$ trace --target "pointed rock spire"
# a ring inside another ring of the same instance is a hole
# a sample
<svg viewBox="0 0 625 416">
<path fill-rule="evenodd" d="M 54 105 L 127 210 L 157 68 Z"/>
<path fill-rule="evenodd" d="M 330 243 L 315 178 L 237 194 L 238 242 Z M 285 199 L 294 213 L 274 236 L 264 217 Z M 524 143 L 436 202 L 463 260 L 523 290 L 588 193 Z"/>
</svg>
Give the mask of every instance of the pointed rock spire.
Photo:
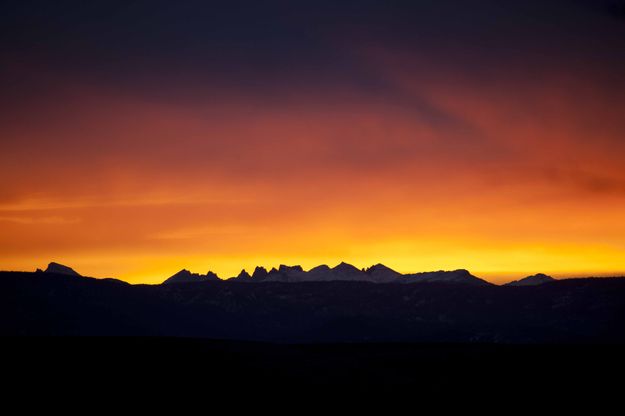
<svg viewBox="0 0 625 416">
<path fill-rule="evenodd" d="M 237 279 L 245 280 L 247 279 L 251 279 L 251 277 L 248 272 L 244 269 L 243 268 L 236 278 Z"/>
<path fill-rule="evenodd" d="M 267 277 L 268 273 L 268 272 L 265 268 L 261 266 L 257 266 L 254 271 L 252 275 L 252 279 L 256 281 L 260 281 L 265 279 Z"/>
</svg>

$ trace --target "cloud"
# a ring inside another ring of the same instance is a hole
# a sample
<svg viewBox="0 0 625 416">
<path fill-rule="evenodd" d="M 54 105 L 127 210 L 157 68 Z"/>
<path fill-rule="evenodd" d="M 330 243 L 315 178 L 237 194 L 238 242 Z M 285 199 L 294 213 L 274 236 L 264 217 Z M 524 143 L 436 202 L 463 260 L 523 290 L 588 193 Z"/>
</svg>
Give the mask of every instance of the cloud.
<svg viewBox="0 0 625 416">
<path fill-rule="evenodd" d="M 62 225 L 75 224 L 81 222 L 81 218 L 74 218 L 54 217 L 56 216 L 48 217 L 49 216 L 41 217 L 35 217 L 13 216 L 0 216 L 0 222 L 10 222 L 19 224 L 30 225 L 46 224 L 55 225 Z"/>
<path fill-rule="evenodd" d="M 569 169 L 561 168 L 563 169 L 547 169 L 545 176 L 548 180 L 553 180 L 560 184 L 570 186 L 580 190 L 586 193 L 594 194 L 597 196 L 606 195 L 625 196 L 625 177 L 621 178 L 607 176 L 601 173 L 594 173 L 581 170 Z"/>
</svg>

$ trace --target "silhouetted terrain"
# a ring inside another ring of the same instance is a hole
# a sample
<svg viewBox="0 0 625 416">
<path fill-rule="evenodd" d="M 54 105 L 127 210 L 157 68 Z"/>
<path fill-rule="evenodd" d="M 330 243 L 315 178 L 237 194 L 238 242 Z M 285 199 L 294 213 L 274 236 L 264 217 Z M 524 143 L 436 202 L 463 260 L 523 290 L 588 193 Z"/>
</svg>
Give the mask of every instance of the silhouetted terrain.
<svg viewBox="0 0 625 416">
<path fill-rule="evenodd" d="M 357 282 L 386 283 L 402 283 L 406 284 L 432 282 L 438 282 L 455 283 L 467 285 L 489 285 L 490 283 L 473 275 L 467 270 L 462 269 L 450 271 L 443 270 L 427 272 L 402 274 L 382 264 L 377 264 L 365 269 L 360 269 L 348 263 L 342 262 L 336 266 L 331 268 L 327 265 L 323 264 L 306 271 L 299 265 L 290 266 L 281 265 L 268 271 L 263 266 L 257 266 L 251 276 L 244 268 L 238 276 L 227 279 L 248 283 L 271 282 L 287 282 L 292 283 L 342 281 Z M 162 282 L 165 284 L 174 284 L 200 282 L 209 280 L 216 281 L 221 280 L 216 274 L 210 271 L 205 275 L 192 273 L 184 269 Z"/>
<path fill-rule="evenodd" d="M 575 279 L 555 281 L 533 286 L 462 285 L 450 283 L 399 284 L 337 281 L 288 283 L 272 282 L 249 284 L 233 281 L 208 281 L 193 283 L 162 285 L 132 285 L 113 279 L 100 280 L 61 274 L 5 272 L 0 274 L 1 317 L 0 333 L 4 335 L 101 335 L 168 336 L 300 343 L 321 342 L 568 343 L 619 343 L 625 341 L 625 278 Z"/>
<path fill-rule="evenodd" d="M 147 392 L 146 403 L 156 405 L 168 400 L 180 405 L 188 402 L 210 406 L 218 402 L 237 408 L 243 405 L 253 409 L 262 406 L 272 409 L 294 402 L 296 406 L 334 403 L 335 398 L 352 408 L 364 407 L 372 400 L 381 400 L 386 411 L 405 404 L 423 412 L 426 403 L 443 407 L 452 404 L 466 409 L 491 405 L 498 400 L 516 408 L 523 404 L 557 404 L 558 409 L 592 398 L 594 411 L 620 396 L 621 384 L 619 379 L 625 368 L 622 347 L 614 345 L 541 345 L 443 344 L 275 344 L 171 338 L 31 338 L 3 339 L 5 351 L 17 366 L 4 369 L 4 375 L 28 394 L 33 388 L 101 400 L 105 397 L 118 400 L 125 395 L 135 397 L 139 389 Z M 236 401 L 224 401 L 225 396 L 233 396 Z M 249 400 L 261 396 L 262 400 Z"/>
<path fill-rule="evenodd" d="M 101 404 L 140 402 L 142 406 L 227 406 L 231 409 L 269 410 L 320 407 L 370 410 L 372 400 L 382 411 L 454 407 L 480 409 L 489 406 L 555 405 L 559 410 L 585 401 L 596 411 L 620 397 L 620 375 L 625 369 L 625 278 L 559 280 L 531 286 L 468 285 L 453 283 L 429 283 L 415 284 L 332 281 L 299 283 L 216 281 L 160 285 L 132 285 L 113 279 L 93 279 L 70 274 L 2 272 L 0 276 L 0 335 L 29 335 L 3 338 L 3 377 L 9 381 L 9 397 L 28 404 L 35 396 L 47 404 L 71 396 Z"/>
</svg>

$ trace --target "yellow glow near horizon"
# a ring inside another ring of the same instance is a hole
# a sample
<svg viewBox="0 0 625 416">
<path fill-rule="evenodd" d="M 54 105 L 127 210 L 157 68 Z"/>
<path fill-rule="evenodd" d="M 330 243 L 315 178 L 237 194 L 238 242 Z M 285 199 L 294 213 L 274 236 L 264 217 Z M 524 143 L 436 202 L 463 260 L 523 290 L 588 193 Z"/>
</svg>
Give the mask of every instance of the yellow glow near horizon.
<svg viewBox="0 0 625 416">
<path fill-rule="evenodd" d="M 251 273 L 255 266 L 277 267 L 281 264 L 300 265 L 306 270 L 321 264 L 335 265 L 344 260 L 361 269 L 380 262 L 402 273 L 467 268 L 475 275 L 495 283 L 502 283 L 539 272 L 549 274 L 555 277 L 610 276 L 625 275 L 621 259 L 624 252 L 600 247 L 571 247 L 566 245 L 558 247 L 517 246 L 513 247 L 487 248 L 476 245 L 472 248 L 461 248 L 435 254 L 431 245 L 419 246 L 412 243 L 403 242 L 397 244 L 385 243 L 386 252 L 373 247 L 363 248 L 360 255 L 348 252 L 341 258 L 320 256 L 306 257 L 270 255 L 263 257 L 215 257 L 199 255 L 179 256 L 150 256 L 126 257 L 113 253 L 108 257 L 92 257 L 80 255 L 50 259 L 69 265 L 84 275 L 99 277 L 115 277 L 133 283 L 157 284 L 183 268 L 199 273 L 216 272 L 222 279 L 236 276 L 242 268 Z M 29 258 L 6 269 L 33 270 Z M 44 267 L 49 259 L 39 259 L 36 266 Z M 413 255 L 416 250 L 426 254 L 421 257 Z"/>
</svg>

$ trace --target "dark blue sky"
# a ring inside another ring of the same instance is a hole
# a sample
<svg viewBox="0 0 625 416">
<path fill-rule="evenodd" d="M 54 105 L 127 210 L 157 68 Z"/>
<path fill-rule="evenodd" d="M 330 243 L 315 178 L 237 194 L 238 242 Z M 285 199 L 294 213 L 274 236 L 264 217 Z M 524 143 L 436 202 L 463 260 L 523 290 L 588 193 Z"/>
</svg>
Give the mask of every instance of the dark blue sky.
<svg viewBox="0 0 625 416">
<path fill-rule="evenodd" d="M 531 72 L 539 72 L 545 66 L 597 67 L 621 72 L 625 62 L 623 2 L 607 1 L 477 1 L 182 1 L 97 1 L 83 2 L 61 1 L 3 1 L 0 20 L 3 59 L 17 61 L 21 65 L 58 71 L 80 77 L 97 77 L 100 82 L 122 83 L 151 82 L 178 85 L 189 77 L 207 82 L 225 82 L 250 88 L 287 83 L 316 83 L 323 86 L 348 82 L 377 89 L 379 80 L 359 57 L 363 49 L 376 47 L 432 56 L 438 64 L 492 76 L 490 72 L 520 66 Z"/>
</svg>

